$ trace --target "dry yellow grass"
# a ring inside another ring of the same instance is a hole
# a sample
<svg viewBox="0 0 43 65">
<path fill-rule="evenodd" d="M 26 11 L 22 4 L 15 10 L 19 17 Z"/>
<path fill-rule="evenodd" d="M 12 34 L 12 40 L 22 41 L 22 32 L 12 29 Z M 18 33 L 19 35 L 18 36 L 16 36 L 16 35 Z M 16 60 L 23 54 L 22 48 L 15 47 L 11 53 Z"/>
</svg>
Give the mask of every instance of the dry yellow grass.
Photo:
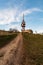
<svg viewBox="0 0 43 65">
<path fill-rule="evenodd" d="M 35 34 L 37 35 L 33 34 L 23 33 L 23 40 L 24 44 L 23 42 L 24 46 L 26 57 L 25 57 L 27 60 L 26 59 L 27 65 L 43 65 L 43 35 Z"/>
</svg>

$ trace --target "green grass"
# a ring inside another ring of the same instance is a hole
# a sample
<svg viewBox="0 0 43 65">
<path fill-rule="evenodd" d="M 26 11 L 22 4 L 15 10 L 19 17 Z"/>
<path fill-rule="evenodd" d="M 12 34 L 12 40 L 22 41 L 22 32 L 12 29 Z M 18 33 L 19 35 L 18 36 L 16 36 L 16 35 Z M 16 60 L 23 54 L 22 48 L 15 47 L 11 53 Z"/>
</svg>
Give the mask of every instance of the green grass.
<svg viewBox="0 0 43 65">
<path fill-rule="evenodd" d="M 0 35 L 0 48 L 1 48 L 6 45 L 14 38 L 18 35 L 16 32 L 15 34 L 7 35 Z"/>
<path fill-rule="evenodd" d="M 28 60 L 27 59 L 28 64 L 33 65 L 43 65 L 43 35 L 36 34 L 35 36 L 35 34 L 23 33 L 23 37 L 24 47 L 26 55 L 26 56 Z"/>
</svg>

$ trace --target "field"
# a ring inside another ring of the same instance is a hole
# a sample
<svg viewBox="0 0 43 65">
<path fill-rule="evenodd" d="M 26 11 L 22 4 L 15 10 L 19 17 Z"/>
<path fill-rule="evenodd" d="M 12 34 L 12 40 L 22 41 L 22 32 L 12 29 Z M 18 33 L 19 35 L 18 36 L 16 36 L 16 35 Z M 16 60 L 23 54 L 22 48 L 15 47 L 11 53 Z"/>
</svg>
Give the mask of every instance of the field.
<svg viewBox="0 0 43 65">
<path fill-rule="evenodd" d="M 13 33 L 15 34 L 12 34 L 8 35 L 10 34 L 7 35 L 3 34 L 5 35 L 0 35 L 0 48 L 1 48 L 6 45 L 11 41 L 13 41 L 11 40 L 17 36 L 17 33 Z"/>
<path fill-rule="evenodd" d="M 27 64 L 25 65 L 43 65 L 43 35 L 35 34 L 23 33 L 23 40 L 24 44 L 23 44 L 25 52 L 26 62 Z"/>
<path fill-rule="evenodd" d="M 39 34 L 29 34 L 29 33 L 22 33 L 23 36 L 23 47 L 20 47 L 19 50 L 20 48 L 23 48 L 22 52 L 23 52 L 23 55 L 20 56 L 21 57 L 22 56 L 22 59 L 21 60 L 22 62 L 20 62 L 22 65 L 43 65 L 43 35 L 39 35 Z M 13 38 L 15 38 L 18 35 L 18 33 L 15 33 L 15 34 L 10 34 L 10 35 L 0 35 L 0 48 L 1 48 L 9 43 L 11 41 L 12 41 Z M 21 52 L 21 50 L 17 52 L 20 52 L 20 54 L 22 54 Z M 22 42 L 20 41 L 21 39 L 20 36 L 19 37 L 20 38 L 19 42 Z M 19 56 L 18 54 L 15 55 Z M 18 47 L 17 47 L 17 50 L 18 50 Z M 19 43 L 19 44 L 21 44 Z M 18 57 L 18 58 L 20 58 Z M 17 40 L 17 39 L 16 39 Z M 20 45 L 21 46 L 21 45 Z M 16 58 L 17 58 L 17 57 Z M 17 61 L 17 60 L 16 61 Z M 19 61 L 20 61 L 20 60 Z"/>
</svg>

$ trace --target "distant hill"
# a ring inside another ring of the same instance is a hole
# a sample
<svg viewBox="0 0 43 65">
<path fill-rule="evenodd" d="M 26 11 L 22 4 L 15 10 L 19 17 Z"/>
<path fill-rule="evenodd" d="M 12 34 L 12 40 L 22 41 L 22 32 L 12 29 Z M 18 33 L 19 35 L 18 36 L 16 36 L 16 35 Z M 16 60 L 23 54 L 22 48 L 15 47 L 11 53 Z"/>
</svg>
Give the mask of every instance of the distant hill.
<svg viewBox="0 0 43 65">
<path fill-rule="evenodd" d="M 12 31 L 8 30 L 10 31 L 0 30 L 0 35 L 8 35 L 16 33 L 17 32 Z"/>
</svg>

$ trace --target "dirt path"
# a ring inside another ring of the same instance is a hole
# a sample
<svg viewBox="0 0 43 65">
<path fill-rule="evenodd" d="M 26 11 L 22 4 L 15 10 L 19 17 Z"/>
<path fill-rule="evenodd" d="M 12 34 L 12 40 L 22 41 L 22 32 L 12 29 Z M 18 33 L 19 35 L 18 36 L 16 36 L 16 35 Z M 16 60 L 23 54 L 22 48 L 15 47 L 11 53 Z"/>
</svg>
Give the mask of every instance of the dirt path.
<svg viewBox="0 0 43 65">
<path fill-rule="evenodd" d="M 13 42 L 10 43 L 5 47 L 1 49 L 0 50 L 0 65 L 22 65 L 23 52 L 23 47 L 22 49 L 23 45 L 23 41 L 21 33 L 17 36 L 17 38 L 11 41 Z"/>
</svg>

